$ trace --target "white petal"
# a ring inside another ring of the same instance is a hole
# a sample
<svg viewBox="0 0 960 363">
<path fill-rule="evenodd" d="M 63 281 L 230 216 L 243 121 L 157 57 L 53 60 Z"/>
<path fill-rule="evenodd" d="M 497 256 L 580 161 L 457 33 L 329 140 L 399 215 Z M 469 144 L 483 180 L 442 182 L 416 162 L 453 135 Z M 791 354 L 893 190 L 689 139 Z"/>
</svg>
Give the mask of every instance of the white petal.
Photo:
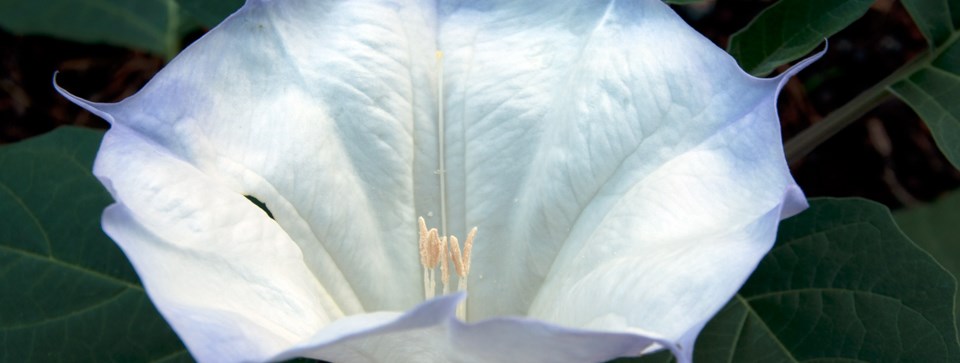
<svg viewBox="0 0 960 363">
<path fill-rule="evenodd" d="M 262 210 L 190 165 L 169 155 L 167 151 L 135 134 L 124 126 L 115 124 L 105 138 L 94 171 L 120 202 L 108 208 L 103 217 L 104 230 L 119 244 L 133 264 L 154 303 L 182 338 L 196 358 L 202 361 L 234 361 L 244 359 L 265 359 L 313 334 L 316 330 L 343 315 L 342 309 L 318 282 L 305 264 L 299 248 Z"/>
<path fill-rule="evenodd" d="M 561 327 L 526 318 L 494 318 L 467 325 L 454 317 L 456 304 L 461 301 L 462 295 L 449 295 L 429 301 L 400 316 L 389 314 L 352 316 L 339 320 L 330 326 L 340 333 L 335 336 L 322 332 L 309 341 L 274 358 L 280 360 L 301 356 L 338 362 L 487 362 L 560 363 L 601 362 L 624 356 L 633 356 L 662 344 L 663 340 L 639 336 L 635 334 L 601 333 Z"/>
<path fill-rule="evenodd" d="M 288 236 L 300 246 L 311 270 L 347 312 L 408 309 L 421 300 L 420 275 L 416 245 L 415 182 L 414 159 L 435 147 L 414 148 L 422 120 L 432 120 L 435 107 L 431 75 L 434 65 L 434 51 L 432 9 L 415 2 L 399 5 L 389 1 L 332 2 L 290 0 L 265 2 L 253 1 L 180 55 L 136 95 L 116 105 L 90 105 L 117 125 L 124 125 L 239 195 L 252 195 L 266 204 Z M 107 179 L 126 170 L 103 170 Z M 435 178 L 432 167 L 418 174 Z"/>
<path fill-rule="evenodd" d="M 689 28 L 659 0 L 616 1 L 600 4 L 575 1 L 396 3 L 388 1 L 254 1 L 183 53 L 138 94 L 115 106 L 75 100 L 113 123 L 98 159 L 97 172 L 119 203 L 105 214 L 105 228 L 127 252 L 157 304 L 200 360 L 285 358 L 300 352 L 323 359 L 418 358 L 427 342 L 443 337 L 437 360 L 504 360 L 507 353 L 528 361 L 601 360 L 664 346 L 688 361 L 693 340 L 708 318 L 724 304 L 771 245 L 778 218 L 802 210 L 804 202 L 783 161 L 774 103 L 782 79 L 760 80 L 745 75 L 730 57 Z M 439 174 L 446 176 L 448 232 L 461 235 L 471 226 L 480 226 L 470 283 L 470 321 L 504 315 L 529 315 L 568 327 L 502 317 L 466 326 L 452 318 L 449 299 L 434 300 L 407 314 L 363 312 L 411 308 L 421 299 L 415 220 L 425 214 L 435 226 L 440 212 Z M 435 48 L 443 51 L 445 131 L 438 140 Z M 242 196 L 257 196 L 274 213 L 276 223 Z M 446 162 L 446 170 L 438 170 L 438 155 Z"/>
<path fill-rule="evenodd" d="M 507 314 L 526 314 L 570 326 L 619 331 L 641 328 L 677 341 L 697 330 L 730 298 L 772 243 L 785 198 L 791 202 L 784 215 L 802 209 L 802 200 L 784 162 L 774 101 L 782 79 L 760 80 L 746 75 L 727 54 L 688 27 L 661 1 L 609 1 L 606 6 L 578 1 L 503 3 L 491 6 L 467 2 L 441 9 L 441 44 L 446 56 L 448 160 L 452 201 L 450 221 L 454 231 L 476 225 L 482 230 L 474 251 L 475 269 L 471 273 L 469 315 L 472 320 Z"/>
<path fill-rule="evenodd" d="M 131 258 L 152 299 L 198 359 L 205 361 L 262 360 L 311 336 L 341 315 L 410 308 L 422 299 L 416 243 L 413 160 L 436 147 L 415 148 L 414 137 L 424 132 L 418 123 L 436 111 L 431 76 L 434 59 L 432 12 L 417 2 L 400 6 L 388 1 L 357 1 L 342 3 L 292 1 L 252 2 L 181 54 L 138 94 L 118 104 L 94 104 L 64 93 L 68 98 L 112 122 L 98 157 L 96 173 L 119 202 L 104 215 L 104 227 Z M 276 223 L 243 197 L 251 194 L 266 204 L 276 219 Z M 424 173 L 435 179 L 432 168 Z"/>
</svg>

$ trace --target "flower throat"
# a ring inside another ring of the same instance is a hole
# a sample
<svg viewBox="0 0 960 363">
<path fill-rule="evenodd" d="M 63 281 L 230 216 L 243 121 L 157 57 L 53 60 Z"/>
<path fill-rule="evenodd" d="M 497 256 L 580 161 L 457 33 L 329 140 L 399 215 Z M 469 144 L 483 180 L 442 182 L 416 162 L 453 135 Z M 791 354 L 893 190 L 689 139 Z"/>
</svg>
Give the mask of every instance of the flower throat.
<svg viewBox="0 0 960 363">
<path fill-rule="evenodd" d="M 438 145 L 439 157 L 437 173 L 440 179 L 440 204 L 441 233 L 435 228 L 427 229 L 424 217 L 419 217 L 418 221 L 419 231 L 419 252 L 423 273 L 424 297 L 426 301 L 435 297 L 436 291 L 436 271 L 439 264 L 442 294 L 448 294 L 450 290 L 450 274 L 449 265 L 451 261 L 458 277 L 457 292 L 467 292 L 467 278 L 470 268 L 471 254 L 474 238 L 477 232 L 477 227 L 472 228 L 467 236 L 462 249 L 456 236 L 447 236 L 446 184 L 444 128 L 443 87 L 443 52 L 438 50 L 436 54 L 438 81 L 437 91 L 438 103 L 437 113 Z M 457 306 L 456 315 L 462 320 L 466 320 L 466 299 Z"/>
</svg>

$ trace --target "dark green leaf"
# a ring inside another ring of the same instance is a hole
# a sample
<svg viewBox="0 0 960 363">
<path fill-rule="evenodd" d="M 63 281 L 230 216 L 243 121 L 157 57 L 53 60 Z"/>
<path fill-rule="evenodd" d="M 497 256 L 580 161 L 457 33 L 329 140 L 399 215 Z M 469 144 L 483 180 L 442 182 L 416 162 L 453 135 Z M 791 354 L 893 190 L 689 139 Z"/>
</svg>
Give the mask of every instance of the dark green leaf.
<svg viewBox="0 0 960 363">
<path fill-rule="evenodd" d="M 811 209 L 782 223 L 776 244 L 741 290 L 706 327 L 696 342 L 694 362 L 712 362 L 958 362 L 960 355 L 953 305 L 956 284 L 953 278 L 926 253 L 918 248 L 899 231 L 886 207 L 869 201 L 824 199 L 812 201 Z M 649 362 L 663 362 L 662 355 Z"/>
<path fill-rule="evenodd" d="M 146 50 L 170 58 L 179 51 L 180 40 L 184 27 L 178 4 L 172 0 L 0 0 L 0 26 L 14 33 L 48 35 L 75 41 L 95 43 L 103 43 Z"/>
<path fill-rule="evenodd" d="M 180 0 L 181 7 L 196 19 L 203 25 L 209 28 L 214 27 L 239 8 L 244 4 L 244 0 Z"/>
<path fill-rule="evenodd" d="M 101 231 L 98 217 L 111 198 L 90 172 L 102 132 L 76 128 L 62 128 L 46 135 L 0 148 L 0 287 L 0 362 L 57 361 L 147 361 L 178 362 L 189 358 L 180 342 L 149 301 L 133 270 L 120 250 Z"/>
<path fill-rule="evenodd" d="M 960 25 L 960 3 L 954 0 L 903 0 L 902 3 L 930 44 L 933 49 L 949 42 L 954 36 L 957 29 L 954 24 Z"/>
<path fill-rule="evenodd" d="M 953 272 L 954 276 L 960 276 L 960 191 L 954 191 L 931 204 L 897 211 L 894 215 L 899 226 L 912 240 L 931 254 L 949 271 Z"/>
<path fill-rule="evenodd" d="M 928 205 L 902 210 L 894 214 L 896 220 L 901 229 L 914 241 L 932 255 L 942 265 L 955 276 L 960 276 L 960 191 L 955 191 Z"/>
<path fill-rule="evenodd" d="M 904 0 L 903 3 L 931 45 L 929 52 L 895 75 L 890 90 L 914 109 L 929 127 L 937 144 L 954 166 L 960 168 L 960 103 L 957 98 L 960 94 L 960 41 L 960 0 Z"/>
<path fill-rule="evenodd" d="M 892 92 L 907 103 L 923 119 L 930 129 L 937 144 L 954 166 L 960 168 L 960 102 L 956 102 L 960 96 L 960 44 L 954 40 L 948 43 L 948 47 L 941 53 L 928 57 L 933 60 L 917 63 L 920 67 L 903 79 L 889 87 Z"/>
<path fill-rule="evenodd" d="M 844 28 L 864 14 L 875 0 L 849 0 L 845 1 L 827 0 L 781 0 L 763 11 L 749 25 L 732 36 L 729 43 L 728 51 L 748 73 L 758 76 L 767 75 L 777 67 L 797 59 L 812 51 L 826 38 Z"/>
</svg>

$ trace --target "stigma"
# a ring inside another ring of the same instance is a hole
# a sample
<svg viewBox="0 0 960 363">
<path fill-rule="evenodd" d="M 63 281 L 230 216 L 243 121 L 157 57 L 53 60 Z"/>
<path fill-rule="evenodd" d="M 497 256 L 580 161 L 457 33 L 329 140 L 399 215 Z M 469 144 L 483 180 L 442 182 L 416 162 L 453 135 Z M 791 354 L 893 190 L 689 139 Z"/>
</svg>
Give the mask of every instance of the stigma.
<svg viewBox="0 0 960 363">
<path fill-rule="evenodd" d="M 473 242 L 477 232 L 477 227 L 472 228 L 467 236 L 462 248 L 456 236 L 440 236 L 436 228 L 427 229 L 424 218 L 418 218 L 419 231 L 419 249 L 420 259 L 423 270 L 423 284 L 425 301 L 436 297 L 437 283 L 437 267 L 439 269 L 442 294 L 448 294 L 450 290 L 450 265 L 452 264 L 457 277 L 457 292 L 466 292 L 470 265 Z M 462 320 L 466 320 L 466 299 L 457 306 L 456 315 Z"/>
</svg>

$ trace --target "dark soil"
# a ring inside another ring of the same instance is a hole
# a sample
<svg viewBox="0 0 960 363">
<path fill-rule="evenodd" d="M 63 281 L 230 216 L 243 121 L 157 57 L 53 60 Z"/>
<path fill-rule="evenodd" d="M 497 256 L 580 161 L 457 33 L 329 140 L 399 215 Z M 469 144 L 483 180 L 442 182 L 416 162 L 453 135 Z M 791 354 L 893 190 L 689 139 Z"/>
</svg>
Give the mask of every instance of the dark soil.
<svg viewBox="0 0 960 363">
<path fill-rule="evenodd" d="M 163 60 L 153 55 L 112 46 L 81 44 L 40 36 L 18 36 L 0 31 L 0 144 L 13 142 L 46 132 L 64 124 L 106 129 L 105 122 L 70 103 L 54 91 L 51 85 L 53 74 L 59 70 L 58 82 L 74 94 L 93 101 L 114 102 L 133 94 L 163 66 Z M 809 196 L 858 196 L 875 200 L 895 208 L 933 199 L 960 186 L 960 173 L 952 167 L 935 145 L 925 125 L 904 103 L 894 99 L 885 103 L 793 165 L 794 176 Z M 879 0 L 863 18 L 830 39 L 830 48 L 825 57 L 793 79 L 780 96 L 780 107 L 784 137 L 788 139 L 840 106 L 924 50 L 927 44 L 898 1 Z M 680 10 L 692 25 L 723 48 L 730 35 L 747 24 L 768 2 L 721 1 L 714 7 Z"/>
</svg>

